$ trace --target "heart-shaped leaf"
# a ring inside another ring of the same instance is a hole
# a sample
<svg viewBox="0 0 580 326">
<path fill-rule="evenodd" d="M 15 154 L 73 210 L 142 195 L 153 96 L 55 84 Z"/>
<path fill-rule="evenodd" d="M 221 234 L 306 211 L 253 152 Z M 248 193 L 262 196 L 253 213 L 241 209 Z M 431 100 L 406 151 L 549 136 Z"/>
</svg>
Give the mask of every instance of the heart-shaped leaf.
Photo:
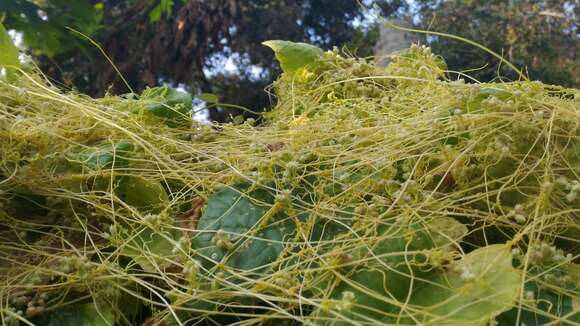
<svg viewBox="0 0 580 326">
<path fill-rule="evenodd" d="M 283 249 L 283 240 L 285 236 L 294 232 L 293 226 L 284 224 L 272 224 L 264 228 L 258 229 L 259 224 L 265 212 L 264 208 L 256 205 L 244 194 L 235 189 L 225 188 L 210 197 L 197 226 L 199 234 L 192 240 L 192 244 L 202 257 L 204 265 L 209 268 L 217 261 L 226 260 L 226 264 L 232 267 L 245 270 L 258 270 L 275 260 Z M 230 249 L 219 245 L 218 240 L 229 245 Z"/>
<path fill-rule="evenodd" d="M 412 296 L 409 303 L 413 308 L 412 312 L 413 320 L 423 325 L 486 325 L 491 317 L 511 308 L 518 297 L 521 286 L 521 272 L 512 266 L 512 255 L 508 245 L 490 245 L 476 250 L 468 254 L 462 259 L 452 265 L 447 272 L 440 274 L 429 282 L 422 282 Z M 414 323 L 410 319 L 404 318 L 403 324 Z"/>
<path fill-rule="evenodd" d="M 10 36 L 5 29 L 1 23 L 0 26 L 0 67 L 19 67 L 20 63 L 18 57 L 19 53 L 18 49 L 14 44 Z"/>
<path fill-rule="evenodd" d="M 272 49 L 275 53 L 275 55 L 279 62 L 284 73 L 292 74 L 302 68 L 309 66 L 314 66 L 323 54 L 323 50 L 315 46 L 309 44 L 278 40 L 264 41 L 262 44 Z"/>
</svg>

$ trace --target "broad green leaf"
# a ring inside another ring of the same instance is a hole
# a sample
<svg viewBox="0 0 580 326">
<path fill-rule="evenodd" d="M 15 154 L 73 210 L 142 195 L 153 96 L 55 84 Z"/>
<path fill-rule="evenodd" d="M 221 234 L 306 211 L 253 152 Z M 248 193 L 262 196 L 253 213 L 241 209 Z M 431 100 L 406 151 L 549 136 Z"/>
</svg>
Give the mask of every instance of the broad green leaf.
<svg viewBox="0 0 580 326">
<path fill-rule="evenodd" d="M 174 4 L 174 1 L 172 0 L 161 0 L 161 4 L 163 11 L 166 15 L 170 15 L 171 12 Z"/>
<path fill-rule="evenodd" d="M 334 311 L 342 316 L 334 318 L 332 313 L 322 313 L 320 317 L 329 318 L 328 322 L 322 324 L 337 325 L 350 325 L 350 322 L 343 321 L 341 317 L 346 317 L 351 320 L 362 321 L 374 320 L 374 323 L 379 324 L 387 312 L 395 312 L 399 309 L 392 300 L 403 302 L 412 290 L 411 283 L 419 278 L 425 278 L 434 274 L 433 269 L 424 271 L 418 266 L 406 263 L 406 261 L 417 261 L 422 260 L 422 255 L 406 252 L 438 248 L 443 252 L 452 252 L 452 244 L 460 240 L 467 232 L 466 226 L 451 218 L 441 217 L 428 222 L 426 227 L 421 225 L 407 226 L 397 226 L 382 229 L 383 237 L 373 248 L 373 254 L 377 256 L 387 255 L 383 258 L 368 261 L 365 267 L 357 271 L 350 276 L 348 281 L 344 281 L 333 290 L 331 297 L 335 300 L 341 300 L 347 295 L 353 295 L 355 302 L 347 309 Z"/>
<path fill-rule="evenodd" d="M 171 264 L 170 262 L 175 255 L 173 254 L 174 244 L 177 240 L 179 236 L 179 231 L 175 230 L 167 231 L 155 231 L 145 226 L 137 235 L 126 234 L 126 238 L 130 240 L 121 248 L 121 254 L 130 257 L 145 271 L 151 273 L 155 273 L 167 266 Z"/>
<path fill-rule="evenodd" d="M 428 224 L 429 233 L 423 235 L 428 239 L 426 243 L 423 239 L 423 246 L 430 247 L 433 245 L 438 248 L 442 248 L 447 251 L 451 251 L 453 250 L 452 246 L 462 239 L 468 232 L 467 227 L 463 224 L 450 217 L 443 217 L 439 218 L 436 218 Z"/>
<path fill-rule="evenodd" d="M 191 110 L 192 106 L 192 97 L 189 93 L 175 89 L 176 88 L 169 88 L 166 97 L 167 104 L 170 106 L 174 106 L 180 104 L 184 106 L 186 110 Z"/>
<path fill-rule="evenodd" d="M 121 253 L 132 258 L 136 262 L 147 272 L 157 272 L 155 265 L 162 267 L 168 265 L 168 260 L 172 255 L 172 251 L 174 247 L 174 242 L 168 239 L 176 240 L 179 234 L 176 230 L 166 231 L 157 231 L 146 227 L 134 236 L 130 233 L 125 236 L 131 240 L 122 248 Z M 145 213 L 158 213 L 164 209 L 169 203 L 169 199 L 166 192 L 158 182 L 151 181 L 135 176 L 131 176 L 122 178 L 119 186 L 116 191 L 121 199 L 126 203 L 136 208 Z"/>
<path fill-rule="evenodd" d="M 530 282 L 525 284 L 525 293 L 532 293 L 538 304 L 534 307 L 527 305 L 523 305 L 520 314 L 520 324 L 524 324 L 527 326 L 540 326 L 556 322 L 556 320 L 560 320 L 563 325 L 571 325 L 580 323 L 580 311 L 574 312 L 573 298 L 566 295 L 559 294 L 547 288 L 540 288 L 536 282 Z M 515 307 L 510 310 L 501 314 L 496 319 L 497 325 L 502 326 L 510 326 L 515 325 L 518 318 L 518 307 Z"/>
<path fill-rule="evenodd" d="M 84 304 L 73 304 L 64 306 L 48 312 L 34 319 L 37 325 L 80 326 L 78 325 L 89 326 L 111 326 L 115 324 L 115 317 L 113 307 L 101 305 L 97 308 L 94 303 L 88 303 Z"/>
<path fill-rule="evenodd" d="M 194 97 L 209 104 L 214 104 L 219 102 L 219 99 L 217 95 L 210 93 L 202 93 L 200 94 L 194 96 Z"/>
<path fill-rule="evenodd" d="M 148 100 L 148 112 L 158 117 L 170 120 L 181 120 L 186 119 L 190 116 L 192 108 L 192 97 L 189 93 L 177 90 L 177 89 L 165 86 L 160 87 L 151 88 L 144 90 L 141 96 L 141 100 Z"/>
<path fill-rule="evenodd" d="M 504 86 L 500 84 L 493 84 L 493 86 L 483 86 L 479 88 L 479 94 L 470 101 L 466 103 L 466 108 L 465 108 L 467 112 L 477 112 L 482 109 L 485 111 L 489 109 L 485 106 L 482 106 L 482 102 L 486 99 L 492 96 L 497 98 L 503 101 L 509 99 L 513 94 L 506 90 Z"/>
<path fill-rule="evenodd" d="M 292 225 L 286 225 L 271 223 L 263 229 L 257 229 L 265 210 L 261 207 L 255 205 L 245 195 L 234 189 L 226 188 L 219 191 L 209 198 L 208 203 L 201 216 L 197 228 L 199 232 L 192 241 L 192 245 L 202 257 L 204 265 L 208 268 L 214 265 L 214 261 L 226 260 L 226 264 L 235 268 L 247 270 L 256 270 L 275 260 L 283 249 L 282 241 L 285 235 L 295 232 Z M 216 238 L 221 236 L 231 244 L 231 249 L 220 247 L 216 244 Z"/>
<path fill-rule="evenodd" d="M 161 18 L 162 13 L 162 9 L 161 4 L 157 4 L 150 12 L 149 15 L 149 19 L 151 23 L 153 23 L 158 22 Z"/>
<path fill-rule="evenodd" d="M 490 245 L 476 250 L 468 254 L 462 259 L 451 266 L 448 271 L 437 276 L 430 282 L 423 282 L 413 294 L 410 300 L 410 304 L 413 308 L 413 319 L 404 319 L 404 323 L 411 323 L 414 319 L 423 325 L 487 325 L 491 317 L 511 308 L 517 299 L 521 288 L 521 272 L 512 266 L 512 255 L 508 245 Z"/>
<path fill-rule="evenodd" d="M 484 87 L 480 88 L 478 97 L 485 98 L 492 96 L 494 96 L 498 98 L 503 100 L 509 98 L 512 94 L 508 91 L 501 85 L 495 85 L 492 87 Z"/>
<path fill-rule="evenodd" d="M 497 325 L 502 326 L 507 326 L 516 325 L 519 316 L 520 324 L 524 324 L 527 326 L 538 326 L 550 324 L 567 325 L 576 325 L 580 324 L 580 308 L 577 304 L 578 298 L 577 294 L 580 289 L 580 265 L 569 263 L 554 269 L 549 267 L 529 272 L 527 281 L 524 287 L 524 300 L 521 305 L 521 312 L 519 305 L 503 313 L 496 318 Z M 558 276 L 551 277 L 546 280 L 547 274 L 558 274 Z M 559 280 L 570 278 L 569 282 L 559 282 Z"/>
<path fill-rule="evenodd" d="M 288 41 L 276 40 L 264 41 L 262 44 L 272 49 L 275 53 L 276 57 L 280 63 L 282 69 L 285 73 L 292 74 L 302 68 L 315 65 L 322 55 L 324 53 L 322 49 L 312 45 L 304 43 L 297 43 Z"/>
<path fill-rule="evenodd" d="M 133 149 L 133 145 L 128 142 L 121 142 L 113 146 L 110 144 L 106 144 L 93 148 L 86 149 L 77 154 L 71 156 L 72 158 L 81 162 L 86 167 L 96 170 L 110 168 L 115 162 L 115 166 L 122 166 L 126 164 L 128 153 Z"/>
<path fill-rule="evenodd" d="M 19 67 L 20 63 L 18 58 L 19 52 L 17 48 L 13 43 L 11 38 L 1 23 L 0 25 L 0 67 Z"/>
<path fill-rule="evenodd" d="M 158 182 L 150 181 L 140 177 L 134 176 L 131 176 L 122 178 L 116 192 L 121 199 L 126 203 L 144 212 L 151 213 L 156 213 L 163 209 L 169 202 L 168 194 Z"/>
</svg>

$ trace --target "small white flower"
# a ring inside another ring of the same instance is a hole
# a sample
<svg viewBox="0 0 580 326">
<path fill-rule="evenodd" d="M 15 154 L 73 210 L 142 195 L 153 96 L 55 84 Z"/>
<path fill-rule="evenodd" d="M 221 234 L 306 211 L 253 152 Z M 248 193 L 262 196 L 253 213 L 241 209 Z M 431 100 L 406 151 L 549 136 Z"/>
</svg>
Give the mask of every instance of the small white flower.
<svg viewBox="0 0 580 326">
<path fill-rule="evenodd" d="M 535 299 L 535 296 L 533 291 L 526 291 L 525 294 L 525 298 L 526 300 L 530 300 L 530 301 Z"/>
<path fill-rule="evenodd" d="M 475 280 L 475 274 L 470 271 L 466 266 L 462 266 L 461 271 L 462 269 L 462 272 L 460 276 L 461 279 L 467 282 L 472 281 L 474 278 Z"/>
</svg>

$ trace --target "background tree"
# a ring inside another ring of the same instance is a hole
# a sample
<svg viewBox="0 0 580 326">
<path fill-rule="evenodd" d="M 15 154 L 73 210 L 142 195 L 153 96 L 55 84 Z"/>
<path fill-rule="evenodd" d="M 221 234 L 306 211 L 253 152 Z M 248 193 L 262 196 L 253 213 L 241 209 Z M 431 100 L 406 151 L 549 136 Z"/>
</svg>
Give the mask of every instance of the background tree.
<svg viewBox="0 0 580 326">
<path fill-rule="evenodd" d="M 66 28 L 69 27 L 90 37 L 100 44 L 134 90 L 138 90 L 164 82 L 184 85 L 192 92 L 214 92 L 220 95 L 221 100 L 259 110 L 269 105 L 269 99 L 263 89 L 279 74 L 272 53 L 260 44 L 267 39 L 284 39 L 314 43 L 324 47 L 341 46 L 355 40 L 363 40 L 366 32 L 353 26 L 353 22 L 364 20 L 365 7 L 353 0 L 134 0 L 76 0 L 72 2 L 64 0 L 15 0 L 0 2 L 0 12 L 7 27 L 23 32 L 24 42 L 42 69 L 52 78 L 94 96 L 102 96 L 105 92 L 122 93 L 128 90 L 114 69 L 91 43 Z M 382 1 L 382 7 L 389 14 L 404 6 L 404 1 Z M 226 120 L 231 112 L 211 111 L 213 120 Z M 237 68 L 233 73 L 224 69 L 225 58 L 230 58 L 229 65 Z M 369 55 L 373 40 L 361 44 Z"/>
<path fill-rule="evenodd" d="M 546 0 L 481 0 L 461 1 L 417 0 L 414 15 L 419 20 L 418 27 L 444 32 L 477 41 L 499 54 L 503 54 L 505 58 L 517 66 L 526 68 L 530 77 L 544 82 L 580 88 L 580 48 L 578 22 L 580 7 L 580 1 Z M 517 79 L 516 75 L 506 67 L 500 65 L 497 59 L 472 46 L 446 38 L 434 37 L 427 40 L 434 52 L 444 56 L 450 69 L 459 71 L 469 69 L 480 68 L 469 73 L 481 81 L 490 81 L 502 76 L 506 79 Z"/>
<path fill-rule="evenodd" d="M 579 1 L 551 0 L 478 0 L 464 1 L 418 0 L 412 1 L 394 0 L 169 0 L 0 0 L 0 21 L 9 28 L 23 33 L 24 44 L 44 72 L 56 81 L 94 96 L 101 96 L 108 92 L 117 94 L 129 91 L 113 68 L 96 47 L 68 27 L 88 36 L 99 43 L 135 91 L 162 83 L 181 85 L 193 93 L 210 92 L 218 94 L 222 102 L 236 104 L 258 111 L 270 106 L 273 101 L 264 90 L 280 72 L 271 52 L 260 44 L 269 39 L 283 39 L 313 43 L 325 48 L 345 46 L 360 56 L 369 56 L 377 39 L 377 23 L 368 12 L 377 13 L 386 18 L 403 17 L 414 21 L 417 27 L 445 32 L 477 41 L 504 55 L 517 65 L 527 67 L 531 77 L 545 82 L 580 87 L 577 16 L 580 9 Z M 498 64 L 496 59 L 469 45 L 444 38 L 429 37 L 424 40 L 446 59 L 450 69 L 459 71 L 475 68 L 470 74 L 482 81 L 494 80 L 499 75 L 513 79 L 514 74 Z M 242 110 L 211 110 L 210 118 L 223 122 Z"/>
<path fill-rule="evenodd" d="M 7 27 L 23 32 L 24 42 L 42 69 L 50 76 L 91 95 L 100 96 L 108 90 L 115 93 L 128 91 L 111 65 L 90 42 L 67 28 L 68 27 L 94 39 L 115 64 L 132 87 L 138 90 L 165 81 L 188 84 L 194 80 L 201 85 L 206 84 L 202 71 L 206 59 L 210 54 L 221 50 L 240 7 L 238 2 L 233 0 L 193 1 L 153 0 L 109 0 L 99 1 L 77 0 L 73 1 L 61 0 L 34 1 L 30 0 L 15 0 L 0 2 L 0 10 L 5 16 L 4 23 Z"/>
</svg>

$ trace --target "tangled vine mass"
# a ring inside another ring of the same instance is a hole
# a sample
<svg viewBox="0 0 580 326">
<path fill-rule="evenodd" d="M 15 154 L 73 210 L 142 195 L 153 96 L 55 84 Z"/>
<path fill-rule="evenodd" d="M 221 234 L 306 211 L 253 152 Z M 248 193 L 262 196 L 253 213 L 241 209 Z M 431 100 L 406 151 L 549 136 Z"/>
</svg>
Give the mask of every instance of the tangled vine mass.
<svg viewBox="0 0 580 326">
<path fill-rule="evenodd" d="M 0 77 L 0 317 L 4 325 L 283 325 L 577 325 L 580 321 L 579 295 L 580 143 L 580 91 L 535 82 L 467 83 L 446 71 L 445 63 L 425 47 L 415 46 L 392 57 L 388 67 L 377 67 L 370 61 L 305 45 L 270 41 L 285 72 L 273 86 L 279 101 L 275 109 L 257 120 L 225 124 L 205 124 L 192 121 L 191 96 L 168 87 L 152 88 L 138 95 L 108 96 L 98 99 L 59 90 L 34 70 L 21 70 L 15 78 Z"/>
</svg>

